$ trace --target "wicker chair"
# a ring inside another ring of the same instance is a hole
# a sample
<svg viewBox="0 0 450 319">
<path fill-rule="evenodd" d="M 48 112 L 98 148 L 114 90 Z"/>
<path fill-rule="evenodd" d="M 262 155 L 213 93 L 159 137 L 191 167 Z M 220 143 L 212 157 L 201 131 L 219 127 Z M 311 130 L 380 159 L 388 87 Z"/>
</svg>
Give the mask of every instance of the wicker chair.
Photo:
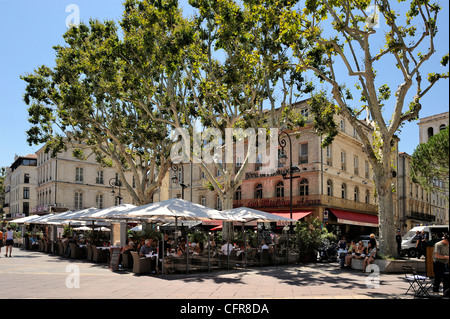
<svg viewBox="0 0 450 319">
<path fill-rule="evenodd" d="M 131 251 L 133 250 L 126 250 L 126 251 L 122 253 L 122 266 L 127 269 L 132 269 L 133 267 L 133 258 L 131 254 Z"/>
<path fill-rule="evenodd" d="M 87 260 L 92 261 L 93 259 L 93 246 L 89 244 L 86 246 L 87 252 Z"/>
<path fill-rule="evenodd" d="M 57 242 L 58 248 L 58 255 L 63 256 L 65 252 L 64 250 L 64 246 L 61 241 L 59 241 Z"/>
<path fill-rule="evenodd" d="M 68 242 L 64 242 L 63 244 L 62 242 L 63 247 L 63 251 L 62 256 L 66 256 L 67 252 L 67 248 L 69 247 L 69 243 Z M 67 257 L 71 257 L 69 256 L 71 255 L 67 256 Z"/>
<path fill-rule="evenodd" d="M 136 274 L 149 273 L 151 273 L 152 269 L 151 259 L 147 258 L 140 258 L 137 252 L 135 251 L 130 251 L 131 255 L 133 259 L 133 265 L 132 272 Z"/>
<path fill-rule="evenodd" d="M 98 249 L 97 247 L 92 247 L 93 253 L 93 261 L 97 263 L 106 263 L 108 258 L 107 257 L 107 251 L 102 249 Z"/>
<path fill-rule="evenodd" d="M 43 249 L 42 252 L 47 253 L 51 253 L 51 242 L 43 240 L 42 249 Z"/>
<path fill-rule="evenodd" d="M 73 259 L 81 259 L 83 254 L 83 250 L 77 245 L 73 243 L 70 243 L 71 251 L 71 256 L 69 256 Z"/>
<path fill-rule="evenodd" d="M 44 250 L 44 243 L 42 239 L 39 239 L 38 242 L 38 250 L 39 252 L 43 252 Z"/>
</svg>

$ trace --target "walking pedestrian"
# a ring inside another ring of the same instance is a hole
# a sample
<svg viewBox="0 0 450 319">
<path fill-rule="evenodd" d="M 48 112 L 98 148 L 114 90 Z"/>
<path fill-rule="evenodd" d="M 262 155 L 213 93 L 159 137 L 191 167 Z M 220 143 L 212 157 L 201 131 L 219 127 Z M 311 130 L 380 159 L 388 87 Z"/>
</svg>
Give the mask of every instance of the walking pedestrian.
<svg viewBox="0 0 450 319">
<path fill-rule="evenodd" d="M 437 242 L 434 246 L 433 255 L 433 270 L 435 276 L 433 286 L 433 292 L 439 292 L 439 288 L 442 281 L 443 282 L 444 294 L 448 294 L 449 284 L 449 279 L 448 275 L 444 277 L 444 273 L 448 274 L 449 270 L 449 243 L 448 234 L 443 236 L 441 241 Z"/>
<path fill-rule="evenodd" d="M 425 255 L 426 245 L 425 247 L 427 240 L 428 242 L 428 233 L 424 231 L 422 231 L 420 235 L 419 239 L 416 245 L 417 251 L 417 256 L 415 256 L 419 259 L 423 256 Z"/>
<path fill-rule="evenodd" d="M 397 251 L 398 255 L 400 255 L 401 249 L 402 238 L 400 230 L 397 230 L 396 239 L 397 247 Z"/>
<path fill-rule="evenodd" d="M 9 251 L 9 257 L 11 257 L 12 249 L 12 247 L 14 243 L 14 235 L 12 230 L 11 227 L 7 227 L 6 238 L 6 243 L 5 241 L 6 248 L 6 252 L 5 256 L 8 257 L 8 249 Z"/>
<path fill-rule="evenodd" d="M 3 239 L 4 235 L 2 231 L 2 229 L 0 229 L 0 257 L 1 255 L 1 249 L 3 246 Z"/>
</svg>

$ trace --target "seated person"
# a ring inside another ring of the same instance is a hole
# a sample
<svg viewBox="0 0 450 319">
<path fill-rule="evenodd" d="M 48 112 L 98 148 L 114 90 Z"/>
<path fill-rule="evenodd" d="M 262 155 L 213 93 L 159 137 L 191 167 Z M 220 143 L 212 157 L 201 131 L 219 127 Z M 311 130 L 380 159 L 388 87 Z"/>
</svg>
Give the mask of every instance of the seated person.
<svg viewBox="0 0 450 319">
<path fill-rule="evenodd" d="M 194 243 L 191 244 L 192 251 L 195 253 L 199 254 L 201 253 L 201 249 L 199 244 L 194 242 Z"/>
<path fill-rule="evenodd" d="M 178 257 L 181 257 L 186 251 L 186 240 L 183 238 L 181 238 L 180 242 L 177 248 L 177 253 Z"/>
<path fill-rule="evenodd" d="M 141 257 L 145 257 L 145 255 L 150 254 L 153 252 L 152 241 L 152 239 L 146 239 L 145 241 L 145 245 L 142 246 L 139 251 L 139 256 Z"/>
<path fill-rule="evenodd" d="M 32 249 L 36 249 L 38 246 L 38 241 L 35 235 L 33 235 L 30 240 L 32 248 Z"/>
<path fill-rule="evenodd" d="M 351 262 L 354 255 L 355 256 L 357 250 L 357 246 L 355 240 L 352 240 L 347 251 L 347 253 L 345 257 L 345 262 L 344 266 L 349 267 L 351 266 Z"/>
<path fill-rule="evenodd" d="M 261 250 L 269 250 L 269 247 L 264 240 L 261 242 Z"/>
<path fill-rule="evenodd" d="M 135 248 L 134 246 L 134 242 L 130 239 L 127 244 L 127 245 L 122 248 L 122 252 L 125 252 L 129 250 L 133 250 Z"/>
<path fill-rule="evenodd" d="M 137 250 L 140 251 L 140 248 L 145 245 L 145 239 L 143 238 L 141 238 L 139 243 L 137 245 Z"/>
<path fill-rule="evenodd" d="M 162 253 L 163 249 L 165 252 L 165 255 L 167 255 L 170 253 L 171 249 L 171 241 L 168 234 L 166 233 L 164 233 L 164 239 L 163 241 L 159 240 L 158 243 L 158 251 L 159 257 L 157 258 L 162 258 Z M 163 248 L 164 246 L 164 249 Z"/>
<path fill-rule="evenodd" d="M 367 249 L 368 251 L 367 255 L 364 260 L 363 267 L 363 272 L 365 272 L 367 266 L 369 265 L 375 260 L 376 256 L 377 249 L 376 246 L 372 246 L 373 243 L 369 242 Z"/>
<path fill-rule="evenodd" d="M 341 239 L 338 243 L 338 248 L 342 250 L 345 250 L 347 248 L 347 244 L 346 239 L 345 237 L 341 237 Z"/>
<path fill-rule="evenodd" d="M 366 249 L 367 249 L 364 245 L 362 241 L 359 241 L 356 248 L 355 252 L 355 256 L 354 254 L 353 258 L 360 259 L 365 258 L 366 254 Z"/>
<path fill-rule="evenodd" d="M 221 252 L 225 255 L 227 255 L 231 254 L 231 252 L 234 248 L 234 246 L 230 243 L 228 243 L 225 241 L 224 240 L 221 248 Z"/>
</svg>

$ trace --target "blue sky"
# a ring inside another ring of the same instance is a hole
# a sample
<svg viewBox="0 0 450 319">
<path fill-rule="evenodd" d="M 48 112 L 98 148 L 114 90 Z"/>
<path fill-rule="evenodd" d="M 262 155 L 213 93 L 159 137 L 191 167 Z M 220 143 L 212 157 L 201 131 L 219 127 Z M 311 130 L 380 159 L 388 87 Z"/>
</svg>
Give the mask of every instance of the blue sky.
<svg viewBox="0 0 450 319">
<path fill-rule="evenodd" d="M 9 166 L 13 161 L 15 154 L 22 155 L 36 152 L 40 146 L 28 146 L 25 132 L 30 126 L 27 120 L 28 116 L 26 106 L 22 99 L 25 87 L 24 82 L 18 77 L 31 72 L 40 65 L 54 66 L 54 56 L 53 45 L 63 44 L 62 36 L 66 29 L 66 19 L 72 12 L 66 12 L 66 7 L 71 4 L 76 4 L 79 9 L 80 19 L 87 22 L 90 18 L 119 20 L 122 13 L 122 0 L 13 0 L 0 0 L 0 105 L 1 115 L 2 120 L 0 126 L 0 166 Z M 433 88 L 422 101 L 423 108 L 421 112 L 422 117 L 449 111 L 449 94 L 448 79 L 437 84 Z M 437 65 L 444 53 L 448 52 L 449 4 L 447 0 L 439 0 L 443 9 L 440 14 L 439 27 L 441 40 L 435 44 L 438 51 L 430 65 Z M 400 135 L 400 150 L 412 154 L 418 143 L 419 138 L 417 122 L 405 124 Z M 391 77 L 391 69 L 380 66 L 379 75 L 381 79 Z"/>
</svg>

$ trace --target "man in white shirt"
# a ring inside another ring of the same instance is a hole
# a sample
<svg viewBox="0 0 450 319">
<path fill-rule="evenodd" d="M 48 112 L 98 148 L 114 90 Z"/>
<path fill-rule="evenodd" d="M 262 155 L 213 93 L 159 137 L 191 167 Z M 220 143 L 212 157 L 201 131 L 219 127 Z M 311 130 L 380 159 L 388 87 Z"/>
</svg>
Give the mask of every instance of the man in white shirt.
<svg viewBox="0 0 450 319">
<path fill-rule="evenodd" d="M 263 240 L 261 243 L 261 250 L 269 249 L 269 248 L 265 241 Z"/>
<path fill-rule="evenodd" d="M 229 255 L 234 248 L 234 246 L 230 243 L 225 242 L 227 241 L 223 241 L 223 246 L 222 244 L 221 250 L 224 255 Z"/>
</svg>

